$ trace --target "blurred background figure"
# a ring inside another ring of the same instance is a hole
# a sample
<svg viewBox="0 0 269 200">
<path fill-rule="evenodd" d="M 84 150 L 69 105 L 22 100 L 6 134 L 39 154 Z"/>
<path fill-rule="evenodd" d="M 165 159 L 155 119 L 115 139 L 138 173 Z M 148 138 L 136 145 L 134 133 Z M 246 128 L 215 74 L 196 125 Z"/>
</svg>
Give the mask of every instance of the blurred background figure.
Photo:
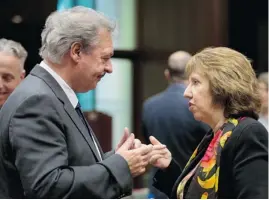
<svg viewBox="0 0 269 200">
<path fill-rule="evenodd" d="M 1 39 L 0 40 L 0 109 L 5 102 L 6 100 L 13 91 L 19 84 L 21 81 L 25 76 L 24 64 L 27 57 L 27 52 L 21 44 L 12 40 L 8 40 L 3 38 Z"/>
<path fill-rule="evenodd" d="M 188 160 L 195 148 L 200 142 L 209 129 L 206 125 L 195 120 L 191 111 L 190 113 L 187 99 L 182 96 L 187 85 L 187 81 L 184 74 L 186 65 L 192 55 L 184 51 L 177 51 L 170 55 L 168 61 L 168 66 L 164 71 L 165 78 L 169 84 L 168 88 L 164 91 L 148 99 L 144 104 L 142 121 L 143 125 L 143 133 L 148 144 L 149 142 L 149 136 L 154 136 L 162 143 L 166 145 L 171 152 L 174 158 L 182 170 L 186 164 Z M 155 198 L 168 198 L 163 194 L 152 187 L 152 178 L 156 172 L 156 168 L 152 168 L 150 171 L 149 182 L 150 193 Z"/>
<path fill-rule="evenodd" d="M 259 116 L 259 120 L 266 128 L 268 131 L 268 72 L 264 72 L 260 74 L 258 78 L 259 84 L 259 89 L 261 97 L 261 111 Z"/>
</svg>

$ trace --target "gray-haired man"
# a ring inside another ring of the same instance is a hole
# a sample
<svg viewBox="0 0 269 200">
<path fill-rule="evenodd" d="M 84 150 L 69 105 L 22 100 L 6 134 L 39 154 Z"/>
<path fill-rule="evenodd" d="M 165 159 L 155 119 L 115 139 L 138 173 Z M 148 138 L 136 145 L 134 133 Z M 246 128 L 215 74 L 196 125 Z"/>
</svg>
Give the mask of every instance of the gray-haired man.
<svg viewBox="0 0 269 200">
<path fill-rule="evenodd" d="M 81 112 L 75 92 L 85 92 L 95 88 L 97 84 L 105 74 L 112 72 L 111 57 L 113 53 L 113 48 L 111 34 L 115 26 L 103 15 L 91 9 L 83 7 L 75 7 L 64 11 L 52 13 L 47 20 L 42 35 L 42 46 L 39 53 L 44 60 L 33 69 L 5 103 L 0 114 L 0 197 L 9 198 L 100 198 L 120 198 L 132 193 L 132 178 L 145 172 L 145 168 L 149 161 L 152 145 L 135 146 L 134 134 L 129 134 L 127 130 L 115 151 L 104 154 L 93 132 Z"/>
<path fill-rule="evenodd" d="M 24 64 L 27 57 L 27 53 L 26 51 L 21 44 L 12 40 L 8 40 L 4 38 L 0 39 L 0 110 L 3 105 L 9 96 L 18 85 L 25 76 Z"/>
</svg>

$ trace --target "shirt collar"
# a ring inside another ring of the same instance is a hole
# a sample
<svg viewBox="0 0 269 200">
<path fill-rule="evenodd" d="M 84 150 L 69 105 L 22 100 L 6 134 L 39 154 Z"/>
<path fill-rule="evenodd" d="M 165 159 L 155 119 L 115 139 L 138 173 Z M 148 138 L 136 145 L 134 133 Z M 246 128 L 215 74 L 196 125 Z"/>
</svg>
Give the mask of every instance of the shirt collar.
<svg viewBox="0 0 269 200">
<path fill-rule="evenodd" d="M 67 96 L 69 100 L 74 108 L 76 107 L 78 103 L 78 99 L 75 93 L 72 89 L 58 74 L 50 67 L 43 61 L 40 64 L 41 67 L 45 69 L 48 73 L 50 73 L 55 80 L 56 80 L 63 90 Z"/>
</svg>

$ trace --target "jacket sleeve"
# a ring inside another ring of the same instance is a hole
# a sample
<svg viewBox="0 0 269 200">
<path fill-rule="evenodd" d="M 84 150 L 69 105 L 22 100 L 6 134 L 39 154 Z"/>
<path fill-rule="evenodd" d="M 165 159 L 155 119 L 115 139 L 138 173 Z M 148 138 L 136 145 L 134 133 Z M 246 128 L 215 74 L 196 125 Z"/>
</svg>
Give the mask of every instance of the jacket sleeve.
<svg viewBox="0 0 269 200">
<path fill-rule="evenodd" d="M 101 162 L 88 166 L 70 166 L 68 162 L 68 154 L 66 142 L 66 137 L 64 131 L 64 125 L 59 115 L 51 98 L 45 95 L 37 95 L 29 98 L 22 102 L 14 114 L 9 125 L 9 139 L 11 146 L 16 167 L 19 173 L 24 191 L 27 198 L 73 198 L 77 199 L 82 198 L 118 198 L 131 193 L 132 187 L 132 177 L 126 161 L 119 155 L 114 154 Z"/>
<path fill-rule="evenodd" d="M 182 171 L 177 163 L 173 158 L 170 164 L 166 169 L 162 170 L 161 169 L 157 171 L 153 179 L 153 186 L 157 189 L 166 194 L 168 197 L 171 196 L 172 190 L 174 185 L 176 181 L 180 175 Z"/>
<path fill-rule="evenodd" d="M 236 196 L 233 198 L 246 199 L 260 199 L 258 198 L 267 199 L 268 197 L 268 132 L 260 123 L 256 122 L 249 125 L 244 128 L 241 133 L 235 146 L 233 170 L 234 177 L 235 191 Z"/>
<path fill-rule="evenodd" d="M 111 151 L 105 153 L 104 155 L 104 159 L 106 159 L 111 156 L 115 154 L 115 150 L 111 150 Z"/>
</svg>

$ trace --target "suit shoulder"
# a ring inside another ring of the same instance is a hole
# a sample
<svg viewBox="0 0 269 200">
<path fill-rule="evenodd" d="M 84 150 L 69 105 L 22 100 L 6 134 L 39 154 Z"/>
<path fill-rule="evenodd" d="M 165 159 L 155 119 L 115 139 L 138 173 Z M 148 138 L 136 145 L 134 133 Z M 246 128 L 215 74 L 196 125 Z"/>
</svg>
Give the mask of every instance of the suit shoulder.
<svg viewBox="0 0 269 200">
<path fill-rule="evenodd" d="M 5 104 L 3 106 L 1 110 L 5 113 L 11 113 L 15 112 L 18 108 L 22 106 L 22 105 L 32 107 L 39 103 L 39 104 L 45 101 L 49 101 L 47 103 L 52 102 L 55 97 L 54 93 L 53 93 L 45 83 L 37 78 L 33 77 L 28 77 L 32 75 L 28 75 L 27 77 L 13 92 L 9 97 Z M 30 80 L 33 79 L 34 81 Z"/>
<path fill-rule="evenodd" d="M 150 106 L 151 105 L 155 103 L 156 102 L 157 102 L 163 98 L 164 94 L 164 92 L 160 92 L 160 93 L 154 95 L 146 99 L 144 103 L 144 107 Z"/>
<path fill-rule="evenodd" d="M 237 144 L 245 143 L 245 144 L 251 141 L 257 141 L 266 142 L 267 145 L 268 139 L 268 132 L 264 126 L 258 121 L 254 119 L 248 117 L 244 119 L 237 125 L 237 126 L 233 132 L 232 136 L 231 137 L 231 141 L 235 142 Z"/>
<path fill-rule="evenodd" d="M 53 94 L 53 93 L 50 87 L 41 79 L 39 77 L 33 76 L 30 73 L 22 82 L 14 91 L 14 95 L 20 98 L 20 97 L 27 98 L 33 96 L 39 95 L 46 96 L 52 96 Z"/>
<path fill-rule="evenodd" d="M 144 103 L 143 105 L 144 109 L 151 108 L 156 108 L 165 107 L 165 109 L 183 109 L 187 111 L 188 109 L 188 100 L 180 93 L 174 92 L 170 92 L 164 91 L 162 92 L 157 94 L 153 96 L 148 98 Z"/>
<path fill-rule="evenodd" d="M 268 133 L 265 127 L 258 121 L 252 118 L 248 117 L 244 118 L 246 119 L 242 119 L 242 120 L 238 125 L 238 126 L 234 132 L 239 135 L 252 135 L 252 133 L 253 131 L 258 132 L 263 135 L 268 135 Z"/>
<path fill-rule="evenodd" d="M 50 90 L 49 86 L 40 78 L 29 74 L 15 90 L 26 93 L 26 94 L 30 94 L 30 95 L 34 93 L 48 93 Z"/>
</svg>

